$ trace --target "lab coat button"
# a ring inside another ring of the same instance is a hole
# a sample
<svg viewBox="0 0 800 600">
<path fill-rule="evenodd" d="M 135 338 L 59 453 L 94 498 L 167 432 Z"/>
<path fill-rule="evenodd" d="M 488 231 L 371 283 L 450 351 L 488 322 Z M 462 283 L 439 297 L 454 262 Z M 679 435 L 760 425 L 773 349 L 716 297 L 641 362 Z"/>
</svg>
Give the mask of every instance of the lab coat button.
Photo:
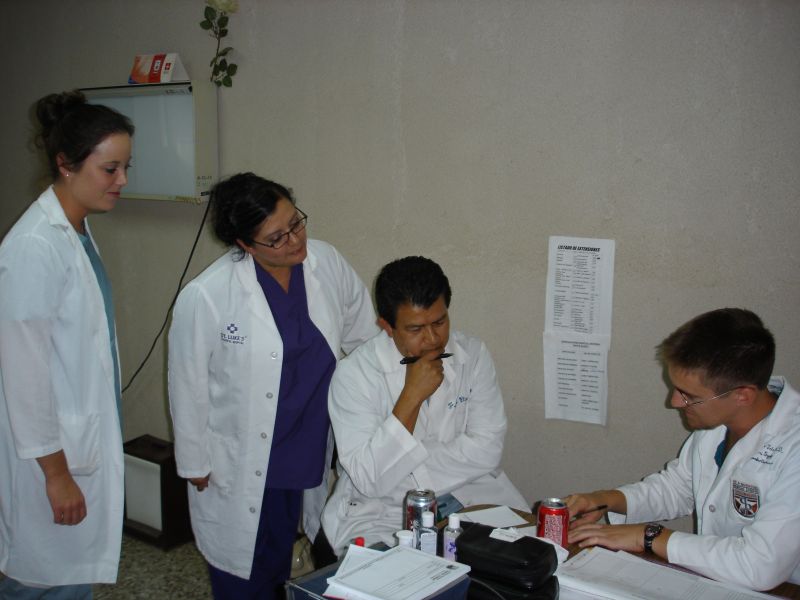
<svg viewBox="0 0 800 600">
<path fill-rule="evenodd" d="M 714 511 L 715 513 L 716 509 L 715 505 L 710 505 L 709 507 L 709 511 L 713 513 Z"/>
<path fill-rule="evenodd" d="M 278 357 L 278 353 L 276 352 L 272 352 L 271 355 L 272 358 L 275 359 Z"/>
<path fill-rule="evenodd" d="M 256 475 L 260 477 L 262 474 L 263 473 L 259 470 L 258 469 L 255 473 Z"/>
<path fill-rule="evenodd" d="M 250 509 L 249 509 L 251 513 L 255 513 L 256 511 L 255 507 L 250 507 Z"/>
<path fill-rule="evenodd" d="M 273 398 L 273 394 L 270 392 L 269 391 L 266 395 L 267 398 L 269 399 Z"/>
<path fill-rule="evenodd" d="M 267 434 L 264 432 L 261 433 L 261 438 L 264 439 L 268 438 L 267 437 Z"/>
</svg>

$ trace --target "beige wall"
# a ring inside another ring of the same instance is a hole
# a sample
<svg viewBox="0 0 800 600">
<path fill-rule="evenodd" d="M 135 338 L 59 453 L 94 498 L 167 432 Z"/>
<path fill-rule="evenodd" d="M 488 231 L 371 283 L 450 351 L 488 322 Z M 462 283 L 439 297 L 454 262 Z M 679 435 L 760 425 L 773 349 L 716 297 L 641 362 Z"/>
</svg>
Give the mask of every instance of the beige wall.
<svg viewBox="0 0 800 600">
<path fill-rule="evenodd" d="M 310 217 L 311 234 L 336 244 L 369 284 L 385 261 L 415 252 L 441 262 L 454 287 L 453 325 L 486 339 L 496 361 L 510 422 L 504 462 L 510 475 L 530 499 L 637 479 L 675 455 L 686 434 L 676 414 L 665 407 L 666 390 L 652 347 L 678 325 L 699 312 L 726 305 L 751 307 L 773 328 L 779 346 L 778 371 L 800 382 L 800 244 L 797 231 L 800 220 L 800 3 L 763 1 L 514 1 L 242 0 L 240 12 L 231 18 L 230 40 L 240 67 L 233 87 L 219 94 L 221 174 L 252 170 L 291 186 Z M 214 45 L 198 27 L 204 4 L 199 0 L 38 0 L 30 2 L 2 0 L 5 17 L 0 24 L 3 63 L 0 169 L 5 190 L 0 209 L 0 231 L 5 232 L 36 194 L 36 160 L 28 145 L 27 108 L 40 95 L 62 89 L 124 83 L 135 53 L 177 50 L 194 78 L 206 77 Z M 606 427 L 544 420 L 541 335 L 544 323 L 547 238 L 554 234 L 617 240 L 612 347 L 609 358 L 609 421 Z M 160 326 L 205 207 L 128 200 L 92 223 L 115 288 L 124 382 L 128 380 Z M 126 438 L 146 433 L 170 435 L 165 397 L 164 342 L 124 398 Z M 210 262 L 221 250 L 207 234 L 202 237 L 191 274 Z"/>
</svg>

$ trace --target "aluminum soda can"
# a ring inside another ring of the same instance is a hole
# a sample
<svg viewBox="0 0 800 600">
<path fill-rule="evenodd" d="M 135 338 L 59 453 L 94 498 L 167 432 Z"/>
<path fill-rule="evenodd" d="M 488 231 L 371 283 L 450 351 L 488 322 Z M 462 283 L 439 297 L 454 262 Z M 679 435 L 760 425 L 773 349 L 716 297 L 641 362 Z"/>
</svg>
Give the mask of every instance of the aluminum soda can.
<svg viewBox="0 0 800 600">
<path fill-rule="evenodd" d="M 537 536 L 549 539 L 566 548 L 568 544 L 569 512 L 565 503 L 559 498 L 548 498 L 541 501 L 538 509 L 537 522 Z"/>
<path fill-rule="evenodd" d="M 426 511 L 430 511 L 436 514 L 437 506 L 435 493 L 431 490 L 423 489 L 415 489 L 408 491 L 405 497 L 403 509 L 404 517 L 403 529 L 412 531 L 414 536 L 414 548 L 419 548 L 419 530 L 422 526 L 422 513 Z"/>
</svg>

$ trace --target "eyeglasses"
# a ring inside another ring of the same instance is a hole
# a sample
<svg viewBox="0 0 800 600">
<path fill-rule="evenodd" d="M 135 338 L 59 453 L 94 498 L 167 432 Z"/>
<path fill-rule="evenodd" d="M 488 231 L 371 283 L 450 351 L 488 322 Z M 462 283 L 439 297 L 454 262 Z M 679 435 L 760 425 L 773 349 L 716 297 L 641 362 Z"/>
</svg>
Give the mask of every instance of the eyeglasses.
<svg viewBox="0 0 800 600">
<path fill-rule="evenodd" d="M 284 246 L 288 241 L 291 234 L 297 235 L 306 228 L 308 217 L 304 212 L 297 208 L 297 220 L 291 225 L 289 231 L 282 233 L 272 235 L 268 242 L 261 242 L 254 240 L 252 243 L 274 249 L 278 249 Z"/>
<path fill-rule="evenodd" d="M 680 395 L 686 407 L 697 405 L 706 402 L 719 398 L 723 397 L 731 393 L 740 387 L 738 386 L 718 395 L 705 399 L 689 399 L 693 397 L 688 395 L 683 391 L 677 388 L 674 388 Z"/>
</svg>

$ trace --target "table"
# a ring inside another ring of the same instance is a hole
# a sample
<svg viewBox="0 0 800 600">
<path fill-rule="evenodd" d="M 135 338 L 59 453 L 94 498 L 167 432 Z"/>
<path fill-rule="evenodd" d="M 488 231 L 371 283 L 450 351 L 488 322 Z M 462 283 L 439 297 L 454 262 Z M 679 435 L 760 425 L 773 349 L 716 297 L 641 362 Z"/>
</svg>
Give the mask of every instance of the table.
<svg viewBox="0 0 800 600">
<path fill-rule="evenodd" d="M 788 598 L 794 600 L 800 600 L 800 585 L 785 582 L 770 590 L 762 593 L 782 598 Z M 667 565 L 672 568 L 681 569 L 681 568 L 668 563 L 655 555 L 632 553 L 636 554 L 649 561 Z M 536 518 L 532 513 L 515 509 L 511 509 L 530 524 L 536 524 Z M 490 508 L 495 505 L 487 504 L 482 504 L 463 509 L 458 512 L 466 512 Z M 575 545 L 571 545 L 568 549 L 570 553 L 570 558 L 582 550 Z M 524 524 L 519 527 L 524 527 Z M 688 571 L 689 569 L 682 569 Z"/>
</svg>

